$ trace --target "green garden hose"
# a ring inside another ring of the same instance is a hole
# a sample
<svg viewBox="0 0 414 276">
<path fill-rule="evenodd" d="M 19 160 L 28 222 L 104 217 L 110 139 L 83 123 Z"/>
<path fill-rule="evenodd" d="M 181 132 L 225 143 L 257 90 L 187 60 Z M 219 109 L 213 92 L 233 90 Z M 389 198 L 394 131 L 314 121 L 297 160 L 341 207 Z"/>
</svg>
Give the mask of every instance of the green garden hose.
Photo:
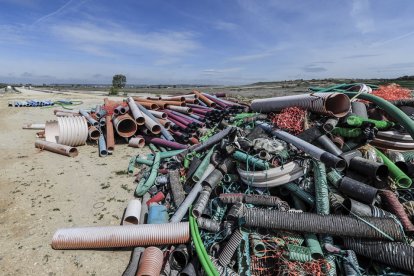
<svg viewBox="0 0 414 276">
<path fill-rule="evenodd" d="M 154 159 L 151 170 L 150 174 L 145 183 L 141 185 L 138 184 L 138 185 L 135 192 L 137 196 L 142 196 L 154 185 L 155 181 L 158 171 L 160 163 L 160 154 L 161 153 L 157 152 Z"/>
<path fill-rule="evenodd" d="M 365 123 L 370 123 L 374 124 L 376 128 L 380 130 L 384 130 L 389 129 L 389 128 L 394 126 L 395 125 L 393 122 L 387 121 L 383 121 L 370 119 L 366 119 L 355 115 L 352 115 L 346 118 L 346 123 L 350 126 L 355 127 L 359 127 L 363 125 Z"/>
<path fill-rule="evenodd" d="M 237 150 L 233 153 L 233 157 L 238 161 L 245 163 L 251 164 L 252 166 L 253 167 L 259 169 L 266 170 L 269 168 L 269 164 L 268 162 L 258 158 L 252 156 L 246 153 Z"/>
<path fill-rule="evenodd" d="M 362 130 L 358 128 L 348 128 L 336 127 L 332 130 L 332 134 L 341 136 L 347 138 L 356 138 L 361 136 L 362 134 Z"/>
<path fill-rule="evenodd" d="M 206 155 L 203 160 L 198 167 L 194 173 L 192 177 L 192 180 L 195 182 L 199 181 L 204 173 L 207 167 L 210 163 L 210 160 L 212 155 L 215 148 L 215 146 L 214 145 Z"/>
<path fill-rule="evenodd" d="M 396 184 L 399 188 L 405 188 L 403 189 L 409 188 L 412 184 L 412 180 L 402 171 L 390 160 L 383 153 L 376 149 L 375 148 L 375 152 L 376 152 L 378 156 L 382 158 L 383 162 L 388 168 L 392 178 L 393 178 Z"/>
</svg>

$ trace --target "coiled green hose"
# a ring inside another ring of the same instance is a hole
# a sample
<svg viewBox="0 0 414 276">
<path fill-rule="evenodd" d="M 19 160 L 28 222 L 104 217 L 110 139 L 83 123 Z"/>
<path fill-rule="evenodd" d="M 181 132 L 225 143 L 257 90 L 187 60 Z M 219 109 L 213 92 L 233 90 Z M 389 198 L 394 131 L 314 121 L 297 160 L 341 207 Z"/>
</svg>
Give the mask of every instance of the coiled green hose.
<svg viewBox="0 0 414 276">
<path fill-rule="evenodd" d="M 382 121 L 370 119 L 366 119 L 355 115 L 351 115 L 346 119 L 346 123 L 351 126 L 355 127 L 359 127 L 363 125 L 365 123 L 370 123 L 374 124 L 377 129 L 382 130 L 389 129 L 389 128 L 394 126 L 395 125 L 393 122 L 387 121 Z"/>
</svg>

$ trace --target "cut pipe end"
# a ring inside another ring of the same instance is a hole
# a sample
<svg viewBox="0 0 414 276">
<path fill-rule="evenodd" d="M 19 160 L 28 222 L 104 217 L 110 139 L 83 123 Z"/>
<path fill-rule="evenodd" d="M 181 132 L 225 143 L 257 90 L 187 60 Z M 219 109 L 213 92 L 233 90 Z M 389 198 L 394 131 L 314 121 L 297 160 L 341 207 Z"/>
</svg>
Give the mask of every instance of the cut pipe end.
<svg viewBox="0 0 414 276">
<path fill-rule="evenodd" d="M 158 125 L 154 125 L 151 130 L 152 133 L 155 134 L 159 134 L 161 131 L 161 127 Z"/>
<path fill-rule="evenodd" d="M 71 148 L 70 150 L 69 148 L 68 154 L 70 157 L 74 157 L 78 156 L 78 150 L 75 148 Z"/>
<path fill-rule="evenodd" d="M 137 120 L 136 121 L 137 125 L 144 125 L 145 123 L 145 118 L 143 117 L 139 117 L 135 119 Z"/>
</svg>

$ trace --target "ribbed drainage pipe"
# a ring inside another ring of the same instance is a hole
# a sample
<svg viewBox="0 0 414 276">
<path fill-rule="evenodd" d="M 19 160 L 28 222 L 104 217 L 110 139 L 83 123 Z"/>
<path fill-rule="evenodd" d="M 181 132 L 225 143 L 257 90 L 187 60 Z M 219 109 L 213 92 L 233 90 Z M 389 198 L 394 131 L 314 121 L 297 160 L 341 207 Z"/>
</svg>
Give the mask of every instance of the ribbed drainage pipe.
<svg viewBox="0 0 414 276">
<path fill-rule="evenodd" d="M 344 117 L 349 112 L 351 105 L 349 98 L 345 95 L 340 93 L 311 93 L 313 94 L 308 94 L 288 96 L 269 98 L 253 100 L 251 104 L 251 109 L 256 112 L 267 113 L 281 110 L 288 107 L 298 106 L 319 114 L 337 117 Z"/>
<path fill-rule="evenodd" d="M 231 236 L 230 238 L 221 252 L 218 258 L 218 262 L 223 266 L 225 267 L 229 265 L 231 261 L 231 260 L 235 253 L 242 239 L 242 235 L 241 231 L 237 229 Z"/>
<path fill-rule="evenodd" d="M 36 140 L 35 143 L 35 147 L 40 149 L 43 150 L 47 150 L 56 153 L 71 157 L 74 157 L 78 155 L 78 152 L 76 148 L 64 145 L 62 145 L 51 142 L 40 140 Z"/>
<path fill-rule="evenodd" d="M 386 239 L 385 234 L 395 240 L 403 240 L 403 234 L 398 224 L 393 219 L 385 218 L 375 218 L 365 217 L 363 218 L 369 225 L 362 221 L 353 217 L 336 215 L 321 215 L 310 213 L 280 212 L 282 211 L 262 209 L 250 208 L 245 208 L 244 212 L 245 216 L 245 225 L 249 227 L 258 227 L 282 230 L 304 232 L 320 234 L 327 234 L 337 236 L 359 237 L 375 239 Z M 381 230 L 383 233 L 370 226 L 372 225 Z"/>
<path fill-rule="evenodd" d="M 63 228 L 56 231 L 52 239 L 52 249 L 81 249 L 104 248 L 125 247 L 166 245 L 188 243 L 190 238 L 189 227 L 188 221 L 180 223 L 152 224 L 116 226 L 96 227 L 70 228 Z"/>
<path fill-rule="evenodd" d="M 373 260 L 381 262 L 407 271 L 414 274 L 414 247 L 409 245 L 397 242 L 366 241 L 358 239 L 344 239 L 344 247 L 352 250 L 359 255 L 365 256 Z"/>
<path fill-rule="evenodd" d="M 159 276 L 162 268 L 163 262 L 163 253 L 159 248 L 155 247 L 147 247 L 142 254 L 140 261 L 138 270 L 136 275 L 139 276 Z"/>
<path fill-rule="evenodd" d="M 45 133 L 46 141 L 53 142 L 65 145 L 71 146 L 75 146 L 84 145 L 88 137 L 88 126 L 85 118 L 81 116 L 77 116 L 75 117 L 58 117 L 56 121 L 50 121 L 46 122 L 45 129 Z"/>
</svg>

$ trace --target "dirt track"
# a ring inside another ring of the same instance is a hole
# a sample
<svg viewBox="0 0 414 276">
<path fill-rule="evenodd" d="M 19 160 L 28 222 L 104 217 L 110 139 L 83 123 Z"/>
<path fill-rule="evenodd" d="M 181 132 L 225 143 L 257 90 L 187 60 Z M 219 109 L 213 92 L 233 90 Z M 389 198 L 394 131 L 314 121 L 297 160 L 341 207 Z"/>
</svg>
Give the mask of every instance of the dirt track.
<svg viewBox="0 0 414 276">
<path fill-rule="evenodd" d="M 34 148 L 36 130 L 22 130 L 23 123 L 43 123 L 47 120 L 54 119 L 53 108 L 27 107 L 21 108 L 7 106 L 8 99 L 75 99 L 84 101 L 83 107 L 91 107 L 103 103 L 103 97 L 78 94 L 52 94 L 27 90 L 22 94 L 0 94 L 0 151 L 2 155 L 0 162 L 0 226 L 2 230 L 0 234 L 1 251 L 0 256 L 0 275 L 121 275 L 128 262 L 130 251 L 103 251 L 91 250 L 61 251 L 53 250 L 50 245 L 53 234 L 57 228 L 76 226 L 119 225 L 126 204 L 133 196 L 133 178 L 124 174 L 131 156 L 138 154 L 139 150 L 122 145 L 117 145 L 113 155 L 100 159 L 96 145 L 79 146 L 79 156 L 71 158 L 48 152 L 42 152 Z"/>
</svg>

